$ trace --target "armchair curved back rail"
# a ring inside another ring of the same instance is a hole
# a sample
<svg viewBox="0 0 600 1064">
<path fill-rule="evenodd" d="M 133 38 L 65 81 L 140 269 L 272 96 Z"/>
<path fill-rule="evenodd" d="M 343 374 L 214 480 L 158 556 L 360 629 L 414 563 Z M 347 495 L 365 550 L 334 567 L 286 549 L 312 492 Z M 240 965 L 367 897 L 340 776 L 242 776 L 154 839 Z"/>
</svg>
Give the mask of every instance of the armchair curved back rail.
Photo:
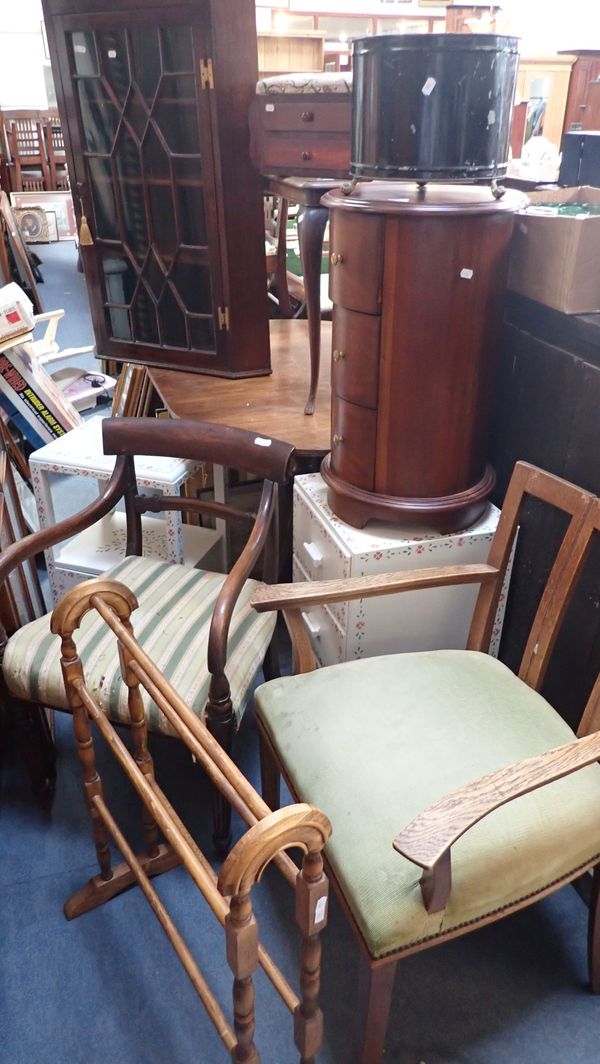
<svg viewBox="0 0 600 1064">
<path fill-rule="evenodd" d="M 295 1041 L 302 1061 L 313 1062 L 322 1038 L 322 1018 L 318 1004 L 320 960 L 319 936 L 327 921 L 327 879 L 323 871 L 321 852 L 332 828 L 322 812 L 304 803 L 273 813 L 203 724 L 169 684 L 135 640 L 129 616 L 137 604 L 134 595 L 123 585 L 107 579 L 86 581 L 63 596 L 52 614 L 51 631 L 61 636 L 61 666 L 71 709 L 100 872 L 64 905 L 68 919 L 106 901 L 137 880 L 234 1061 L 259 1062 L 254 1041 L 254 994 L 252 975 L 259 963 L 294 1016 Z M 221 793 L 233 804 L 250 828 L 229 854 L 218 881 L 213 869 L 156 782 L 139 686 L 144 686 Z M 233 973 L 233 1026 L 228 1021 L 149 878 L 181 862 L 225 930 L 228 962 Z M 249 895 L 269 861 L 275 861 L 296 889 L 296 919 L 302 935 L 299 998 L 261 945 Z M 129 751 L 88 690 L 73 636 L 85 615 L 92 608 L 98 611 L 117 638 L 123 680 L 127 687 L 133 752 Z M 107 807 L 96 763 L 90 720 L 95 724 L 142 799 L 145 854 L 136 857 Z M 284 851 L 293 846 L 305 851 L 300 871 Z M 124 858 L 124 864 L 112 868 L 109 848 L 111 838 Z M 159 829 L 167 842 L 159 843 Z"/>
</svg>

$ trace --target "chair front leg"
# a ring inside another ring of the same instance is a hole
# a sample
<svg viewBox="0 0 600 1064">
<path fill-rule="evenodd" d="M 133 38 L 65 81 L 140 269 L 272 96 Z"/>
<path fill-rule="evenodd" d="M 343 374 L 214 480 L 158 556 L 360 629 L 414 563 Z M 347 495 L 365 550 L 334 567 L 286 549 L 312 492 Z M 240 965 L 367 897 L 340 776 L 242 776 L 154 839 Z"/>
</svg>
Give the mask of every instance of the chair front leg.
<svg viewBox="0 0 600 1064">
<path fill-rule="evenodd" d="M 588 964 L 590 983 L 592 993 L 600 995 L 600 864 L 594 867 L 592 891 L 589 908 L 588 929 Z"/>
<path fill-rule="evenodd" d="M 280 772 L 271 747 L 261 729 L 260 734 L 260 754 L 261 788 L 262 797 L 270 809 L 274 811 L 280 808 Z"/>
<path fill-rule="evenodd" d="M 17 746 L 30 778 L 33 793 L 46 813 L 51 811 L 54 798 L 56 778 L 56 750 L 46 708 L 39 704 L 29 703 L 22 701 L 12 700 L 8 703 L 14 711 L 14 721 Z"/>
<path fill-rule="evenodd" d="M 229 683 L 225 675 L 217 676 L 212 674 L 206 711 L 206 724 L 209 731 L 227 753 L 231 753 L 236 727 L 236 723 L 231 701 Z M 231 843 L 231 806 L 218 789 L 213 786 L 213 843 L 218 857 L 224 857 L 228 853 Z"/>
<path fill-rule="evenodd" d="M 359 972 L 358 1034 L 357 1043 L 357 1064 L 382 1064 L 397 962 L 392 961 L 386 964 L 376 965 L 361 953 Z"/>
</svg>

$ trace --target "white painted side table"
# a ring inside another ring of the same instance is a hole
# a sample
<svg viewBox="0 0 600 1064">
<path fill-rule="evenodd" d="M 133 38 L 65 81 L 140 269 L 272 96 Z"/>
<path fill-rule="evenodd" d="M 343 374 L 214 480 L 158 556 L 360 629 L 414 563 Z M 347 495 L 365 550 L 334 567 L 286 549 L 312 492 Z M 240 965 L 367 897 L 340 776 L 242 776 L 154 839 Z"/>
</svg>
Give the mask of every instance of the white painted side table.
<svg viewBox="0 0 600 1064">
<path fill-rule="evenodd" d="M 343 523 L 331 510 L 327 501 L 327 487 L 319 474 L 306 474 L 295 477 L 293 513 L 293 577 L 295 581 L 337 579 L 399 570 L 418 569 L 450 564 L 485 562 L 498 521 L 500 511 L 491 504 L 478 522 L 466 531 L 442 535 L 430 529 L 408 529 L 382 523 L 370 523 L 362 530 Z M 351 659 L 391 653 L 436 649 L 464 649 L 478 589 L 477 585 L 422 590 L 312 608 L 304 614 L 316 655 L 323 666 Z M 494 627 L 490 651 L 497 655 L 500 639 L 512 561 L 511 557 Z"/>
<path fill-rule="evenodd" d="M 55 509 L 52 491 L 52 478 L 57 475 L 74 475 L 102 482 L 110 479 L 116 458 L 103 453 L 101 430 L 102 417 L 96 417 L 31 454 L 29 461 L 40 527 L 47 528 L 56 523 Z M 50 588 L 54 602 L 67 590 L 83 580 L 105 572 L 125 556 L 126 522 L 124 512 L 114 511 L 91 527 L 45 553 Z M 164 517 L 142 517 L 144 555 L 173 562 L 194 565 L 204 559 L 221 538 L 219 531 L 183 524 L 180 512 L 167 511 Z M 139 488 L 154 489 L 165 495 L 178 495 L 182 484 L 197 471 L 200 464 L 192 461 L 159 456 L 155 457 L 140 456 L 135 458 L 136 475 Z"/>
</svg>

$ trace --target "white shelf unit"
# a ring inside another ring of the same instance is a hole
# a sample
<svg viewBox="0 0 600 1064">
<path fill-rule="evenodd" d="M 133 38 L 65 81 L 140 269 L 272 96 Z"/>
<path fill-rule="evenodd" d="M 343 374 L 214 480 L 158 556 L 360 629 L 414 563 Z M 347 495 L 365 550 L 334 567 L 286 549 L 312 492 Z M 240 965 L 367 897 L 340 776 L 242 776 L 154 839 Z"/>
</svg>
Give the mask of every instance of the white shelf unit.
<svg viewBox="0 0 600 1064">
<path fill-rule="evenodd" d="M 30 455 L 30 467 L 40 527 L 47 528 L 56 523 L 55 506 L 52 491 L 53 477 L 70 475 L 93 479 L 100 484 L 110 478 L 116 457 L 104 455 L 102 448 L 101 417 L 96 417 Z M 45 553 L 50 589 L 54 603 L 67 590 L 83 580 L 105 572 L 125 556 L 126 534 L 125 513 L 114 511 L 89 528 Z M 222 550 L 221 531 L 183 524 L 180 512 L 167 511 L 164 517 L 142 517 L 143 555 L 180 564 L 196 565 L 202 562 L 212 569 L 219 569 Z M 199 463 L 174 458 L 141 456 L 134 459 L 139 489 L 153 489 L 165 495 L 179 495 L 182 484 L 198 470 Z"/>
</svg>

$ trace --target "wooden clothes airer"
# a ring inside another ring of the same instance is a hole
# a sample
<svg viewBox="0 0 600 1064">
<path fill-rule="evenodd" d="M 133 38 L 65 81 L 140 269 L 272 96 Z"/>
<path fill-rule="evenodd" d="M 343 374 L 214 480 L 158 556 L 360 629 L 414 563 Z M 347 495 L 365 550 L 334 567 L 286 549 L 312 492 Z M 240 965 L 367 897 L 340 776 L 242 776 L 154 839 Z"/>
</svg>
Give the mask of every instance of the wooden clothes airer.
<svg viewBox="0 0 600 1064">
<path fill-rule="evenodd" d="M 313 1063 L 321 1044 L 323 1023 L 318 1001 L 320 977 L 320 933 L 326 925 L 328 882 L 323 870 L 322 850 L 332 831 L 326 815 L 304 802 L 272 812 L 204 725 L 172 688 L 134 638 L 130 617 L 138 602 L 124 585 L 104 578 L 83 582 L 63 596 L 52 613 L 51 630 L 61 637 L 61 666 L 71 710 L 100 872 L 66 902 L 64 911 L 69 920 L 107 901 L 137 881 L 194 986 L 233 1061 L 255 1064 L 261 1060 L 253 1040 L 255 1027 L 253 973 L 260 964 L 294 1017 L 294 1038 L 303 1064 Z M 210 778 L 249 827 L 227 857 L 218 877 L 157 783 L 147 743 L 147 731 L 140 685 L 145 689 Z M 183 865 L 225 930 L 227 959 L 233 974 L 233 1027 L 227 1019 L 149 878 L 179 864 Z M 133 754 L 128 749 L 87 688 L 73 636 L 86 612 L 94 608 L 117 637 L 123 682 L 127 685 Z M 270 861 L 275 862 L 296 891 L 295 915 L 301 934 L 299 998 L 261 944 L 249 894 Z M 145 854 L 136 857 L 106 804 L 96 764 L 90 719 L 94 722 L 142 799 Z M 300 870 L 283 850 L 297 846 L 305 852 Z M 113 869 L 110 854 L 111 837 L 125 861 Z M 167 842 L 159 842 L 159 828 Z"/>
</svg>

